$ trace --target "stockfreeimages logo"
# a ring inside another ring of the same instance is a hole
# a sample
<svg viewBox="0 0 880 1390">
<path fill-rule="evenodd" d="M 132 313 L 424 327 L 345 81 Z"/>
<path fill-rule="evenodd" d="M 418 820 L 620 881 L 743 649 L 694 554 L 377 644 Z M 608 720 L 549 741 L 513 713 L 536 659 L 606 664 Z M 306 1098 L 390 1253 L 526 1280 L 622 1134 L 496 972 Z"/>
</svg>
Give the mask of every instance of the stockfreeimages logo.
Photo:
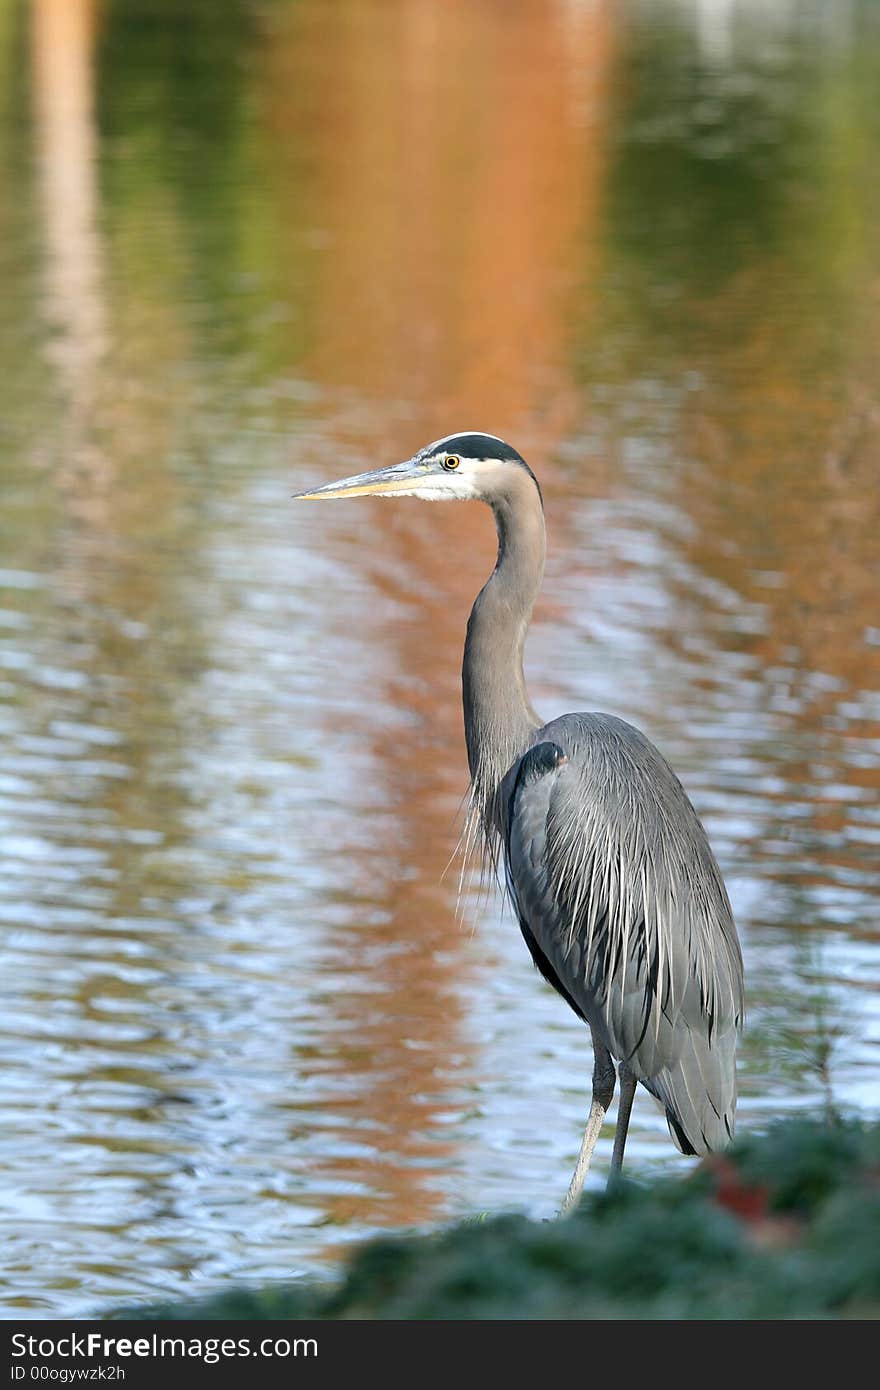
<svg viewBox="0 0 880 1390">
<path fill-rule="evenodd" d="M 206 1364 L 214 1364 L 225 1358 L 259 1358 L 318 1357 L 318 1344 L 316 1338 L 263 1338 L 253 1342 L 251 1338 L 164 1337 L 155 1333 L 142 1337 L 109 1337 L 101 1333 L 91 1332 L 87 1334 L 72 1333 L 56 1338 L 35 1336 L 18 1333 L 12 1335 L 12 1357 L 20 1359 L 12 1368 L 12 1379 L 43 1378 L 37 1366 L 21 1364 L 21 1357 L 37 1362 L 46 1359 L 97 1359 L 114 1361 L 130 1359 L 171 1358 L 200 1360 Z"/>
</svg>

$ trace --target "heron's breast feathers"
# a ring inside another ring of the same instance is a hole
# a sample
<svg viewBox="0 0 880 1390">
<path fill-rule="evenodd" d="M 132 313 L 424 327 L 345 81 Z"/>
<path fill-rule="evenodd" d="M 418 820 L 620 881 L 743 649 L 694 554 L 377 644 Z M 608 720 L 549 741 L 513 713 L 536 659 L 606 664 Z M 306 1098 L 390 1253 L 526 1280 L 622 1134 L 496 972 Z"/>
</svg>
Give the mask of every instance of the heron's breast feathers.
<svg viewBox="0 0 880 1390">
<path fill-rule="evenodd" d="M 568 716 L 545 727 L 538 736 L 556 741 L 569 760 L 549 774 L 518 786 L 506 805 L 503 835 L 507 880 L 517 913 L 552 966 L 564 991 L 602 1031 L 613 1055 L 628 1059 L 643 1079 L 673 1064 L 693 1030 L 710 1049 L 738 1027 L 744 1006 L 741 956 L 726 891 L 701 823 L 670 767 L 642 734 L 609 715 Z"/>
</svg>

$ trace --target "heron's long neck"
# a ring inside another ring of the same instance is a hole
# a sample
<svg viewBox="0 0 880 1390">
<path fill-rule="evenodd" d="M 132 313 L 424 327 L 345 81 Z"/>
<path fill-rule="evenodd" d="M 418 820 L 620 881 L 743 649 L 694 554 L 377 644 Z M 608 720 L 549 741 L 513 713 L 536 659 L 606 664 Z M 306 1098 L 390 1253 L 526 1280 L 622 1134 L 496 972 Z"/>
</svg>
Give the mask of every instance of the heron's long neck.
<svg viewBox="0 0 880 1390">
<path fill-rule="evenodd" d="M 472 809 L 479 818 L 484 836 L 491 842 L 497 827 L 496 793 L 501 780 L 516 757 L 528 746 L 533 731 L 541 722 L 529 702 L 523 674 L 523 649 L 533 607 L 541 586 L 545 556 L 545 532 L 543 510 L 536 484 L 524 469 L 502 496 L 492 502 L 500 544 L 495 570 L 475 601 L 468 624 L 462 675 L 465 732 L 472 785 Z"/>
</svg>

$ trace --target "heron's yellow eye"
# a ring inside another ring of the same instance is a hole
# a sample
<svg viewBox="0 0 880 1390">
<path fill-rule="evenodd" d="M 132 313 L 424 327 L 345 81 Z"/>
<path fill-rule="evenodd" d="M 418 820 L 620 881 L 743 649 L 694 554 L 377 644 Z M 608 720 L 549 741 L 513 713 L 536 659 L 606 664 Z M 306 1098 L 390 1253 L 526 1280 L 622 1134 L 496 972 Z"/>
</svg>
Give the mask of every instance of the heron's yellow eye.
<svg viewBox="0 0 880 1390">
<path fill-rule="evenodd" d="M 460 457 L 453 455 L 448 455 L 443 462 L 443 468 L 449 471 L 453 471 L 459 467 L 460 461 Z"/>
</svg>

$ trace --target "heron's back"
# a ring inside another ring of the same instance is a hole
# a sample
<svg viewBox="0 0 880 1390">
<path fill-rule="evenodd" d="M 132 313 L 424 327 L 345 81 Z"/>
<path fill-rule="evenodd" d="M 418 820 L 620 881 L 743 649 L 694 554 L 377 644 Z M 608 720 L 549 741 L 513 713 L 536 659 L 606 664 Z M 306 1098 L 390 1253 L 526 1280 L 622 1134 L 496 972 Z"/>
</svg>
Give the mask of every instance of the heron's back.
<svg viewBox="0 0 880 1390">
<path fill-rule="evenodd" d="M 701 823 L 671 767 L 642 733 L 613 715 L 586 713 L 562 716 L 535 732 L 534 743 L 550 741 L 562 748 L 568 760 L 546 777 L 517 782 L 518 761 L 506 776 L 501 797 L 502 831 L 508 882 L 527 943 L 540 970 L 598 1032 L 613 1057 L 624 1061 L 666 1108 L 671 1134 L 681 1149 L 701 1153 L 722 1147 L 732 1138 L 736 1097 L 735 1046 L 743 1009 L 742 958 L 726 890 Z"/>
</svg>

